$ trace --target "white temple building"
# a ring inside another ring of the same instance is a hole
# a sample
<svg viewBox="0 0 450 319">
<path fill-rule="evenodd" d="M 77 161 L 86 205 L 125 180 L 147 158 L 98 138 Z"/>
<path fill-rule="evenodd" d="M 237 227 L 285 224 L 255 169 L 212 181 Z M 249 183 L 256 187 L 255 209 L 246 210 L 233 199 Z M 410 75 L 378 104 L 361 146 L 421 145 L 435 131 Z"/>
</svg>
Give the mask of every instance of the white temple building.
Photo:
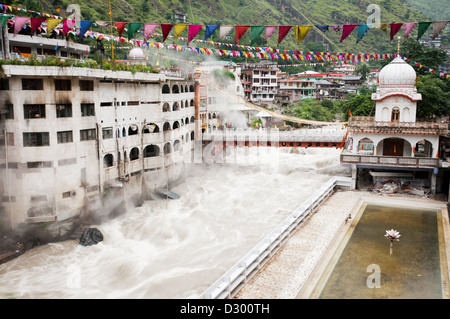
<svg viewBox="0 0 450 319">
<path fill-rule="evenodd" d="M 380 71 L 378 80 L 379 84 L 376 93 L 372 93 L 372 99 L 375 103 L 375 116 L 364 117 L 358 116 L 353 116 L 349 119 L 348 128 L 348 136 L 341 157 L 341 164 L 352 166 L 353 188 L 357 186 L 358 176 L 362 169 L 368 169 L 375 181 L 375 176 L 396 177 L 406 177 L 413 181 L 419 180 L 428 186 L 433 194 L 436 192 L 436 178 L 440 168 L 439 153 L 439 140 L 441 135 L 447 134 L 448 123 L 440 123 L 432 119 L 421 120 L 416 118 L 417 108 L 417 102 L 423 98 L 415 87 L 416 79 L 416 71 L 400 57 L 396 57 L 392 62 L 387 65 Z"/>
</svg>

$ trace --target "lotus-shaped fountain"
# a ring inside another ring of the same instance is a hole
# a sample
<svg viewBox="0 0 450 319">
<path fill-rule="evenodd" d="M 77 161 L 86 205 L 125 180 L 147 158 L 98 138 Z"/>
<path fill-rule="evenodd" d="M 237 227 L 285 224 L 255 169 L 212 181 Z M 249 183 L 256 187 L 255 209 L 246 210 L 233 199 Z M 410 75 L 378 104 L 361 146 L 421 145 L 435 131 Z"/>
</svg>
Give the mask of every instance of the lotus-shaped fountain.
<svg viewBox="0 0 450 319">
<path fill-rule="evenodd" d="M 396 230 L 392 229 L 390 230 L 386 230 L 386 232 L 385 237 L 390 240 L 390 255 L 392 255 L 393 243 L 393 241 L 399 241 L 400 236 L 401 236 L 399 232 Z"/>
</svg>

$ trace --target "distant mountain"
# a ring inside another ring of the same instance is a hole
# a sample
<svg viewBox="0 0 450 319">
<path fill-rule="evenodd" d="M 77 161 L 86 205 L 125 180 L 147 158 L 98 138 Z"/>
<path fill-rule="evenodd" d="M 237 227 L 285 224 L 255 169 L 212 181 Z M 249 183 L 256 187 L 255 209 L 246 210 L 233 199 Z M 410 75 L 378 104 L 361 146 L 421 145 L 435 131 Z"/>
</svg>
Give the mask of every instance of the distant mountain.
<svg viewBox="0 0 450 319">
<path fill-rule="evenodd" d="M 408 0 L 409 4 L 404 0 L 343 0 L 337 1 L 315 0 L 186 0 L 111 0 L 112 14 L 112 21 L 172 23 L 173 14 L 180 13 L 185 15 L 189 24 L 272 25 L 313 25 L 324 24 L 328 25 L 349 23 L 354 24 L 365 24 L 372 11 L 366 12 L 370 4 L 377 4 L 380 8 L 381 23 L 428 21 L 427 17 L 418 10 L 412 6 L 412 2 L 419 2 L 428 3 L 430 8 L 432 2 L 441 2 L 439 7 L 440 11 L 447 10 L 449 6 L 442 6 L 442 1 L 448 2 L 449 0 Z M 345 41 L 339 43 L 341 32 L 329 31 L 324 33 L 313 27 L 301 45 L 294 43 L 292 30 L 279 47 L 285 49 L 319 51 L 347 52 L 362 53 L 389 53 L 396 52 L 397 46 L 397 39 L 389 42 L 389 35 L 378 29 L 373 29 L 356 45 L 356 28 Z M 57 14 L 57 8 L 63 15 L 69 4 L 78 4 L 81 9 L 82 18 L 88 20 L 109 20 L 109 1 L 51 0 L 33 0 L 17 1 L 9 0 L 10 4 L 34 10 L 38 8 L 48 13 Z M 277 47 L 277 35 L 275 34 L 266 45 L 262 36 L 257 45 Z M 250 44 L 250 32 L 248 31 L 241 40 L 240 44 Z M 234 37 L 233 30 L 228 42 L 233 43 Z M 204 38 L 204 32 L 199 34 L 196 38 Z M 217 33 L 212 39 L 218 41 Z M 398 34 L 403 37 L 402 29 Z M 418 33 L 414 30 L 412 36 Z"/>
</svg>

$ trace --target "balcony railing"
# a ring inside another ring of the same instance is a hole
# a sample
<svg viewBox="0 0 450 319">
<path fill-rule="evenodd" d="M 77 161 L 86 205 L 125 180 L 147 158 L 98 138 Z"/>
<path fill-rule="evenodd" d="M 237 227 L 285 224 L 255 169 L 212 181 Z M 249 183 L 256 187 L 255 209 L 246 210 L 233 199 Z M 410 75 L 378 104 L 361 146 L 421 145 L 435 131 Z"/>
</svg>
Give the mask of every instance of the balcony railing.
<svg viewBox="0 0 450 319">
<path fill-rule="evenodd" d="M 352 164 L 362 164 L 373 165 L 388 166 L 419 167 L 423 167 L 432 168 L 439 167 L 439 158 L 408 157 L 386 156 L 363 155 L 359 154 L 348 154 L 342 153 L 340 156 L 341 163 Z"/>
<path fill-rule="evenodd" d="M 398 130 L 404 134 L 421 132 L 425 134 L 442 134 L 444 135 L 448 133 L 448 123 L 440 123 L 436 121 L 432 120 L 425 120 L 421 119 L 415 122 L 394 122 L 390 121 L 386 122 L 380 121 L 375 121 L 375 117 L 361 116 L 353 116 L 349 118 L 348 125 L 349 129 L 353 131 L 371 131 L 381 133 L 384 131 L 391 131 Z"/>
</svg>

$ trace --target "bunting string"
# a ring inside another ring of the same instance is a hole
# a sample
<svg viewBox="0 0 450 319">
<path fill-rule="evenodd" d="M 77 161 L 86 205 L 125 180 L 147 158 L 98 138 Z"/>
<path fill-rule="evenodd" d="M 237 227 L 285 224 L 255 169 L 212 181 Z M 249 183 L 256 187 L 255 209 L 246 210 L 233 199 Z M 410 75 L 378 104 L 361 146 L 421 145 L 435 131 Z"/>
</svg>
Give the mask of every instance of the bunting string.
<svg viewBox="0 0 450 319">
<path fill-rule="evenodd" d="M 115 28 L 120 38 L 127 27 L 127 37 L 129 41 L 138 31 L 145 33 L 144 39 L 148 40 L 149 34 L 159 26 L 162 32 L 164 42 L 172 31 L 174 40 L 180 39 L 182 33 L 188 30 L 188 37 L 183 39 L 189 44 L 198 35 L 202 28 L 205 28 L 205 42 L 219 29 L 219 37 L 220 41 L 224 40 L 230 33 L 233 29 L 235 34 L 234 45 L 238 47 L 238 43 L 250 28 L 252 46 L 264 34 L 264 39 L 266 43 L 278 28 L 278 45 L 282 42 L 292 28 L 294 31 L 294 41 L 298 44 L 304 41 L 311 29 L 315 28 L 321 32 L 342 31 L 340 42 L 343 42 L 352 33 L 354 29 L 358 29 L 356 43 L 358 43 L 373 29 L 381 29 L 387 34 L 388 27 L 390 29 L 389 34 L 390 42 L 400 30 L 403 26 L 405 40 L 410 36 L 413 29 L 417 26 L 417 39 L 420 39 L 432 24 L 432 38 L 435 39 L 447 25 L 449 20 L 444 21 L 422 22 L 408 22 L 376 24 L 353 24 L 319 25 L 266 26 L 232 25 L 201 25 L 161 23 L 113 22 Z M 23 16 L 18 16 L 14 13 L 26 14 L 31 15 L 35 18 L 46 19 L 47 26 L 46 30 L 47 34 L 54 30 L 61 22 L 63 24 L 62 31 L 63 36 L 71 30 L 76 31 L 81 38 L 94 23 L 99 26 L 106 27 L 111 23 L 104 21 L 88 21 L 83 23 L 85 29 L 75 30 L 73 27 L 75 20 L 45 13 L 38 12 L 16 7 L 10 5 L 0 4 L 0 12 L 7 13 L 12 13 L 12 18 L 14 18 L 14 34 L 16 35 L 25 25 L 30 24 L 33 31 L 39 28 L 38 20 L 32 21 L 29 17 Z M 145 31 L 140 31 L 143 27 Z"/>
</svg>

